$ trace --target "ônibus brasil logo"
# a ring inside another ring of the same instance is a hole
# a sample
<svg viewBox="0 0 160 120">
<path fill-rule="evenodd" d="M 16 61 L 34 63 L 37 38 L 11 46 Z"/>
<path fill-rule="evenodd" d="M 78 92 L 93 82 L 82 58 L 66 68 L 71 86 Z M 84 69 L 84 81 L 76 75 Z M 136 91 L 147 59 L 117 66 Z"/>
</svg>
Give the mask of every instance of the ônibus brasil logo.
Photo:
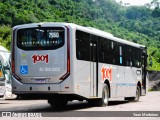
<svg viewBox="0 0 160 120">
<path fill-rule="evenodd" d="M 48 63 L 49 59 L 48 58 L 48 54 L 46 55 L 34 55 L 32 56 L 33 62 L 33 63 L 42 62 Z"/>
</svg>

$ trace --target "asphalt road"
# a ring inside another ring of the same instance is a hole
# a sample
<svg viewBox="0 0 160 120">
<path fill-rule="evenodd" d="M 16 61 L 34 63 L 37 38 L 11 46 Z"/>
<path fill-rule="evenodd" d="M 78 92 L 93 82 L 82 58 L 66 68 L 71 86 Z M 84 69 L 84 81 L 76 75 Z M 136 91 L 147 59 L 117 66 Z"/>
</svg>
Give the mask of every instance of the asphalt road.
<svg viewBox="0 0 160 120">
<path fill-rule="evenodd" d="M 42 112 L 42 116 L 46 116 L 47 117 L 38 118 L 38 119 L 39 120 L 46 118 L 44 119 L 58 119 L 56 120 L 63 119 L 72 120 L 76 118 L 76 119 L 80 119 L 82 120 L 82 116 L 86 118 L 83 119 L 103 119 L 108 119 L 110 118 L 106 115 L 116 116 L 109 119 L 114 120 L 119 120 L 120 118 L 132 120 L 144 120 L 142 119 L 149 120 L 153 119 L 156 120 L 160 120 L 160 92 L 150 92 L 145 96 L 141 96 L 139 102 L 130 102 L 122 100 L 110 101 L 108 106 L 106 107 L 89 106 L 87 102 L 79 102 L 75 101 L 71 102 L 68 103 L 67 107 L 61 110 L 54 110 L 54 109 L 50 107 L 46 100 L 6 100 L 0 99 L 0 111 L 3 112 L 8 111 L 14 113 L 12 112 L 29 113 L 37 113 L 41 114 Z M 153 115 L 154 116 L 148 117 L 149 116 L 142 117 L 142 115 L 142 113 Z M 130 116 L 131 115 L 135 117 L 128 118 L 123 116 L 128 116 L 126 115 Z M 25 118 L 28 119 L 37 119 L 32 117 L 30 118 Z M 122 117 L 120 113 L 124 113 L 125 115 L 122 114 Z M 79 117 L 76 117 L 76 113 L 77 115 Z M 104 117 L 99 117 L 102 115 Z M 159 116 L 157 118 L 156 114 L 157 115 Z M 136 118 L 136 114 L 137 114 L 137 117 Z M 1 118 L 4 119 L 4 117 Z M 22 118 L 20 117 L 19 117 L 17 118 Z M 126 111 L 131 111 L 129 112 Z M 138 111 L 143 111 L 141 112 Z M 51 117 L 48 116 L 53 116 Z"/>
</svg>

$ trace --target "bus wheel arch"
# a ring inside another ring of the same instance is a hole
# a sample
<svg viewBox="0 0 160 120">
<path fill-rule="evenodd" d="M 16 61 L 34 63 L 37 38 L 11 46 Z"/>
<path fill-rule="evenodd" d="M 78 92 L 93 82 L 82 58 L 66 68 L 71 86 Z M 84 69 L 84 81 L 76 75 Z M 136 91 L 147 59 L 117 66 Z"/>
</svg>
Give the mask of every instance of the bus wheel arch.
<svg viewBox="0 0 160 120">
<path fill-rule="evenodd" d="M 136 97 L 134 99 L 135 102 L 139 101 L 139 99 L 141 95 L 141 86 L 140 82 L 138 82 L 136 88 Z"/>
</svg>

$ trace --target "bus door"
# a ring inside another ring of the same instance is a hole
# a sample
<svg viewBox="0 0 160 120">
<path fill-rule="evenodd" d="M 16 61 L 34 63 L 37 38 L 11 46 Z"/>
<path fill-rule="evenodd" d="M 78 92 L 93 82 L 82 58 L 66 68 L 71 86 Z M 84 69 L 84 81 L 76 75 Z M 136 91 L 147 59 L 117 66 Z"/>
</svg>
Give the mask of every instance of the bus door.
<svg viewBox="0 0 160 120">
<path fill-rule="evenodd" d="M 142 57 L 142 95 L 145 95 L 147 91 L 147 76 L 146 78 L 147 74 L 147 54 L 145 50 L 143 50 Z"/>
<path fill-rule="evenodd" d="M 91 41 L 90 44 L 90 96 L 93 97 L 98 97 L 98 56 L 97 49 L 98 51 L 97 41 Z"/>
</svg>

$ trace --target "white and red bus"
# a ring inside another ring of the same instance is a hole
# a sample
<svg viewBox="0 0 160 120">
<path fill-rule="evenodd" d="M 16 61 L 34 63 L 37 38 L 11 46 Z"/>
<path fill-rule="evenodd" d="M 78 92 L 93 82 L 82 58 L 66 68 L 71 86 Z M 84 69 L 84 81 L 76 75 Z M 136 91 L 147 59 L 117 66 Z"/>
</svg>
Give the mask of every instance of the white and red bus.
<svg viewBox="0 0 160 120">
<path fill-rule="evenodd" d="M 55 107 L 65 106 L 69 100 L 86 100 L 92 103 L 93 102 L 97 103 L 101 106 L 106 106 L 111 98 L 119 98 L 123 97 L 127 100 L 133 100 L 138 101 L 140 96 L 146 94 L 147 90 L 147 52 L 145 46 L 133 43 L 113 36 L 113 35 L 94 28 L 85 27 L 70 23 L 62 23 L 51 22 L 47 23 L 37 23 L 20 25 L 13 27 L 12 46 L 12 81 L 13 93 L 20 97 L 26 97 L 30 98 L 34 97 L 39 98 L 46 98 L 51 105 Z"/>
</svg>

